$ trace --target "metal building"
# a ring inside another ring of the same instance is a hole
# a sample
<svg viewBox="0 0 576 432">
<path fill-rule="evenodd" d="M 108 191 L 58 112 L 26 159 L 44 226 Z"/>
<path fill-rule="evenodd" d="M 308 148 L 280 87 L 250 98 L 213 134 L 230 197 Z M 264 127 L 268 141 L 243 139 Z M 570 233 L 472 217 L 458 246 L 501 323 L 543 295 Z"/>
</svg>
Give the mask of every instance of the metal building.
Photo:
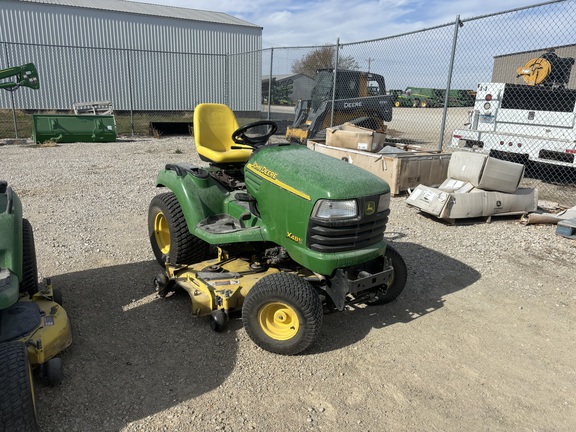
<svg viewBox="0 0 576 432">
<path fill-rule="evenodd" d="M 497 56 L 494 57 L 494 64 L 492 76 L 492 82 L 511 83 L 525 84 L 522 78 L 517 78 L 516 70 L 520 67 L 524 66 L 529 60 L 536 58 L 547 52 L 549 48 L 515 53 Z M 562 58 L 572 58 L 576 59 L 576 44 L 557 47 L 553 47 L 556 55 Z M 576 89 L 576 66 L 572 68 L 567 87 L 572 89 Z"/>
<path fill-rule="evenodd" d="M 223 13 L 116 0 L 2 0 L 0 7 L 0 69 L 32 62 L 40 73 L 41 88 L 37 91 L 19 91 L 17 105 L 21 109 L 70 109 L 74 102 L 85 101 L 111 100 L 115 110 L 154 111 L 190 111 L 200 102 L 228 103 L 235 111 L 260 111 L 261 89 L 261 51 L 262 28 L 256 25 Z M 0 108 L 10 108 L 10 97 L 3 92 L 0 96 Z"/>
</svg>

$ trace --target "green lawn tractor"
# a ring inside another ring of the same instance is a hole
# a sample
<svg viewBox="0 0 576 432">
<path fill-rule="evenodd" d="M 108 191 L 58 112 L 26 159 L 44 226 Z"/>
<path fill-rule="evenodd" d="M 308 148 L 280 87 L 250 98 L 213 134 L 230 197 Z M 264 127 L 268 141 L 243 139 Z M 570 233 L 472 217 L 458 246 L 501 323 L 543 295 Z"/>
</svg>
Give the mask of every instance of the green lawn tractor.
<svg viewBox="0 0 576 432">
<path fill-rule="evenodd" d="M 273 122 L 261 121 L 239 128 L 234 114 L 227 106 L 219 104 L 200 104 L 194 111 L 194 134 L 196 148 L 201 159 L 209 163 L 207 168 L 186 163 L 168 164 L 157 176 L 157 186 L 170 190 L 153 198 L 149 207 L 148 224 L 150 241 L 156 260 L 166 269 L 155 278 L 156 289 L 161 298 L 180 287 L 189 293 L 194 316 L 210 317 L 212 329 L 222 331 L 231 313 L 241 311 L 243 324 L 250 338 L 260 347 L 274 353 L 290 355 L 299 353 L 309 347 L 319 335 L 324 311 L 343 310 L 348 304 L 383 304 L 394 300 L 404 288 L 407 277 L 406 265 L 400 255 L 383 241 L 383 237 L 389 213 L 390 189 L 385 181 L 346 162 L 315 152 L 300 144 L 266 144 L 277 128 Z"/>
<path fill-rule="evenodd" d="M 21 201 L 6 181 L 0 181 L 0 422 L 0 431 L 33 431 L 38 430 L 34 392 L 34 376 L 51 385 L 58 384 L 62 379 L 62 366 L 61 359 L 55 356 L 71 344 L 71 331 L 67 314 L 61 306 L 61 295 L 47 279 L 45 286 L 39 287 L 35 248 L 32 227 L 28 220 L 23 218 Z"/>
</svg>

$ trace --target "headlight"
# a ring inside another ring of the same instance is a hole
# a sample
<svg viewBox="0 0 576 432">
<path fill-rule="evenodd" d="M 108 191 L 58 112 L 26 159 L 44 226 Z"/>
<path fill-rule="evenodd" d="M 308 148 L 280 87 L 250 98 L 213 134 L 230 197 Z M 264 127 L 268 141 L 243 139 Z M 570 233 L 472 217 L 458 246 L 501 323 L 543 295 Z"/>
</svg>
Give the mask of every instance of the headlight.
<svg viewBox="0 0 576 432">
<path fill-rule="evenodd" d="M 387 194 L 382 194 L 379 199 L 377 213 L 379 213 L 387 210 L 390 206 L 390 193 L 385 193 Z"/>
<path fill-rule="evenodd" d="M 315 205 L 313 213 L 314 217 L 324 219 L 336 219 L 353 218 L 357 216 L 358 212 L 356 200 L 319 200 Z"/>
</svg>

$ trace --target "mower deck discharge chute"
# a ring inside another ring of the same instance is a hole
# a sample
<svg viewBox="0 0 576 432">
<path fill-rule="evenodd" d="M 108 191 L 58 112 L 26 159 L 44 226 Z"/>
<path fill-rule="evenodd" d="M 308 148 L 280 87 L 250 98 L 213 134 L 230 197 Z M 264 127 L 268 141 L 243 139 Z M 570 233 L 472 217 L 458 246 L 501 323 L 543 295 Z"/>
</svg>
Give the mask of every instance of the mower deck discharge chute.
<svg viewBox="0 0 576 432">
<path fill-rule="evenodd" d="M 150 240 L 156 259 L 166 270 L 154 279 L 159 295 L 164 296 L 179 287 L 190 293 L 193 314 L 201 317 L 210 316 L 213 330 L 222 331 L 231 312 L 241 310 L 244 327 L 251 339 L 263 349 L 280 354 L 296 354 L 308 348 L 319 335 L 324 310 L 343 310 L 347 304 L 382 304 L 394 300 L 404 288 L 407 276 L 406 266 L 400 255 L 383 241 L 383 235 L 389 215 L 390 189 L 385 181 L 350 164 L 313 151 L 299 144 L 265 144 L 277 129 L 274 122 L 262 121 L 239 128 L 234 114 L 226 105 L 201 103 L 194 111 L 194 131 L 196 148 L 201 159 L 209 163 L 207 168 L 184 163 L 167 165 L 157 176 L 157 186 L 171 190 L 154 197 L 150 205 L 148 223 Z"/>
</svg>

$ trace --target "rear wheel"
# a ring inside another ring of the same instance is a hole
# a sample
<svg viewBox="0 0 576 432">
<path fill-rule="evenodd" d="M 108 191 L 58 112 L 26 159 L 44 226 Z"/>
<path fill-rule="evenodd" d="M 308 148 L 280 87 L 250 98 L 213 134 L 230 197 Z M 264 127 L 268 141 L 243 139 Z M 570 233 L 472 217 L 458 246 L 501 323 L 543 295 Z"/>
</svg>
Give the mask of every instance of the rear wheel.
<svg viewBox="0 0 576 432">
<path fill-rule="evenodd" d="M 23 274 L 21 283 L 20 284 L 20 293 L 28 293 L 30 297 L 38 292 L 38 275 L 36 253 L 32 227 L 30 223 L 27 219 L 22 219 L 22 225 L 23 257 L 22 266 Z"/>
<path fill-rule="evenodd" d="M 190 233 L 185 219 L 177 198 L 172 192 L 166 192 L 153 198 L 149 207 L 148 222 L 149 237 L 154 255 L 159 264 L 164 267 L 166 262 L 173 264 L 190 264 L 210 258 L 210 245 Z"/>
<path fill-rule="evenodd" d="M 249 336 L 257 345 L 266 350 L 277 354 L 292 355 L 302 352 L 312 344 L 318 336 L 322 325 L 323 311 L 320 299 L 313 287 L 306 281 L 295 275 L 284 273 L 277 273 L 266 276 L 255 284 L 248 293 L 245 299 L 242 310 L 242 318 L 244 326 Z"/>
<path fill-rule="evenodd" d="M 391 282 L 387 285 L 381 287 L 378 292 L 376 300 L 368 303 L 372 305 L 379 305 L 389 303 L 396 299 L 401 293 L 406 285 L 407 277 L 407 267 L 402 257 L 392 246 L 388 245 L 386 248 L 385 257 L 390 260 L 394 269 L 394 274 Z"/>
<path fill-rule="evenodd" d="M 0 422 L 0 430 L 30 432 L 39 430 L 37 421 L 33 380 L 26 347 L 23 342 L 8 342 L 0 344 L 0 386 L 1 390 L 0 395 Z"/>
</svg>

